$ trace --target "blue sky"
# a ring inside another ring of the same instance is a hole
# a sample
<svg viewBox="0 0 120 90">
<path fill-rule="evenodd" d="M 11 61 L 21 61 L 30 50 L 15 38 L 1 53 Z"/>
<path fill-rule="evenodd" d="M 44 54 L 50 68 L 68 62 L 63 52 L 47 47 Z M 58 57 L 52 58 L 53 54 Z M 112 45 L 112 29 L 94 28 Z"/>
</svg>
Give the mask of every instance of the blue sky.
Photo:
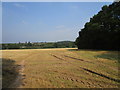
<svg viewBox="0 0 120 90">
<path fill-rule="evenodd" d="M 2 8 L 3 9 L 2 14 L 3 20 L 2 25 L 3 31 L 2 35 L 3 43 L 20 42 L 30 41 L 33 42 L 39 42 L 50 41 L 48 42 L 55 41 L 60 41 L 69 40 L 73 41 L 76 39 L 81 28 L 83 28 L 85 23 L 88 22 L 91 17 L 96 14 L 100 11 L 102 6 L 112 4 L 109 2 L 74 2 L 76 3 L 70 2 L 46 2 L 28 2 L 24 3 L 20 2 L 12 3 L 14 2 L 4 2 Z"/>
</svg>

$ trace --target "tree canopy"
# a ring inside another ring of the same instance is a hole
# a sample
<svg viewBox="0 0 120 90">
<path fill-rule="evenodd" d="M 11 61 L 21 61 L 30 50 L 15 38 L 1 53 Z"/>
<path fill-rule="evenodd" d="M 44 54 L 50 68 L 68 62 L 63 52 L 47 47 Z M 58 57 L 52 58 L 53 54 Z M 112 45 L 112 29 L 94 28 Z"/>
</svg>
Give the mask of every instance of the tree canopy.
<svg viewBox="0 0 120 90">
<path fill-rule="evenodd" d="M 84 28 L 80 30 L 82 31 L 79 31 L 79 35 L 76 40 L 75 42 L 79 50 L 80 49 L 99 49 L 116 50 L 120 50 L 120 42 L 119 44 L 120 36 L 120 2 L 113 2 L 111 5 L 107 6 L 108 5 L 103 6 L 101 11 L 98 12 L 98 14 L 93 16 L 90 20 L 90 22 L 87 22 L 84 27 Z"/>
</svg>

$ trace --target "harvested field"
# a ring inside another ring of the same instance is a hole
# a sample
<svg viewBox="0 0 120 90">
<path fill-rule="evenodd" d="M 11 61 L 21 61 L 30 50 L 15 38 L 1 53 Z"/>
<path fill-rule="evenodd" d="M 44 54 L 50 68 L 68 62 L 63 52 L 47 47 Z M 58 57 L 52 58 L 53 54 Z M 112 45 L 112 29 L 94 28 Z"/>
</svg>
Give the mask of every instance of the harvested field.
<svg viewBox="0 0 120 90">
<path fill-rule="evenodd" d="M 118 56 L 119 54 L 120 56 L 120 52 L 114 51 L 103 51 L 83 50 L 79 50 L 73 49 L 63 48 L 61 49 L 33 49 L 13 50 L 3 50 L 2 52 L 4 60 L 9 60 L 15 61 L 13 65 L 17 66 L 15 68 L 19 67 L 19 69 L 15 69 L 18 74 L 16 74 L 17 76 L 13 82 L 12 78 L 12 82 L 9 86 L 9 87 L 14 88 L 117 88 L 120 83 L 120 79 L 118 76 L 118 68 L 119 64 L 118 62 L 120 59 Z M 8 81 L 3 81 L 4 83 L 3 87 L 8 87 L 8 85 L 4 84 Z M 14 68 L 10 69 L 13 70 L 13 69 Z M 13 79 L 13 74 L 12 77 Z"/>
</svg>

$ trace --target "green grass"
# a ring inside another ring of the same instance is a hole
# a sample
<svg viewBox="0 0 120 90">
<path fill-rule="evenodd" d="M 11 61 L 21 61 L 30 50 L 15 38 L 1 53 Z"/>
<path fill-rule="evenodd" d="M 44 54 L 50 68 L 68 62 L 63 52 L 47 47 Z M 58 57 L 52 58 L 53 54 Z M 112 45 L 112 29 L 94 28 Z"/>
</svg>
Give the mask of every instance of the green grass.
<svg viewBox="0 0 120 90">
<path fill-rule="evenodd" d="M 117 52 L 108 52 L 98 55 L 94 56 L 97 58 L 101 58 L 111 60 L 118 60 L 116 61 L 120 60 L 120 55 L 119 57 L 120 53 L 116 51 Z"/>
</svg>

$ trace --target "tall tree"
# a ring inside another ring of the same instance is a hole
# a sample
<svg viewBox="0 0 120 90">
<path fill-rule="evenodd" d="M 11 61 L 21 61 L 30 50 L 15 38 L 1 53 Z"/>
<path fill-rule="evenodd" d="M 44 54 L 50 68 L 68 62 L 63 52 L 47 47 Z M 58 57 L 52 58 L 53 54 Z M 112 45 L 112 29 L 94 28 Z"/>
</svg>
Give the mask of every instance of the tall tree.
<svg viewBox="0 0 120 90">
<path fill-rule="evenodd" d="M 78 47 L 78 49 L 103 49 L 116 50 L 120 50 L 120 42 L 119 44 L 120 36 L 120 2 L 115 2 L 110 5 L 108 7 L 107 5 L 103 6 L 101 11 L 99 12 L 97 13 L 99 14 L 92 16 L 94 17 L 90 19 L 90 22 L 86 23 L 84 27 L 79 33 L 79 35 L 76 40 L 76 44 Z"/>
</svg>

